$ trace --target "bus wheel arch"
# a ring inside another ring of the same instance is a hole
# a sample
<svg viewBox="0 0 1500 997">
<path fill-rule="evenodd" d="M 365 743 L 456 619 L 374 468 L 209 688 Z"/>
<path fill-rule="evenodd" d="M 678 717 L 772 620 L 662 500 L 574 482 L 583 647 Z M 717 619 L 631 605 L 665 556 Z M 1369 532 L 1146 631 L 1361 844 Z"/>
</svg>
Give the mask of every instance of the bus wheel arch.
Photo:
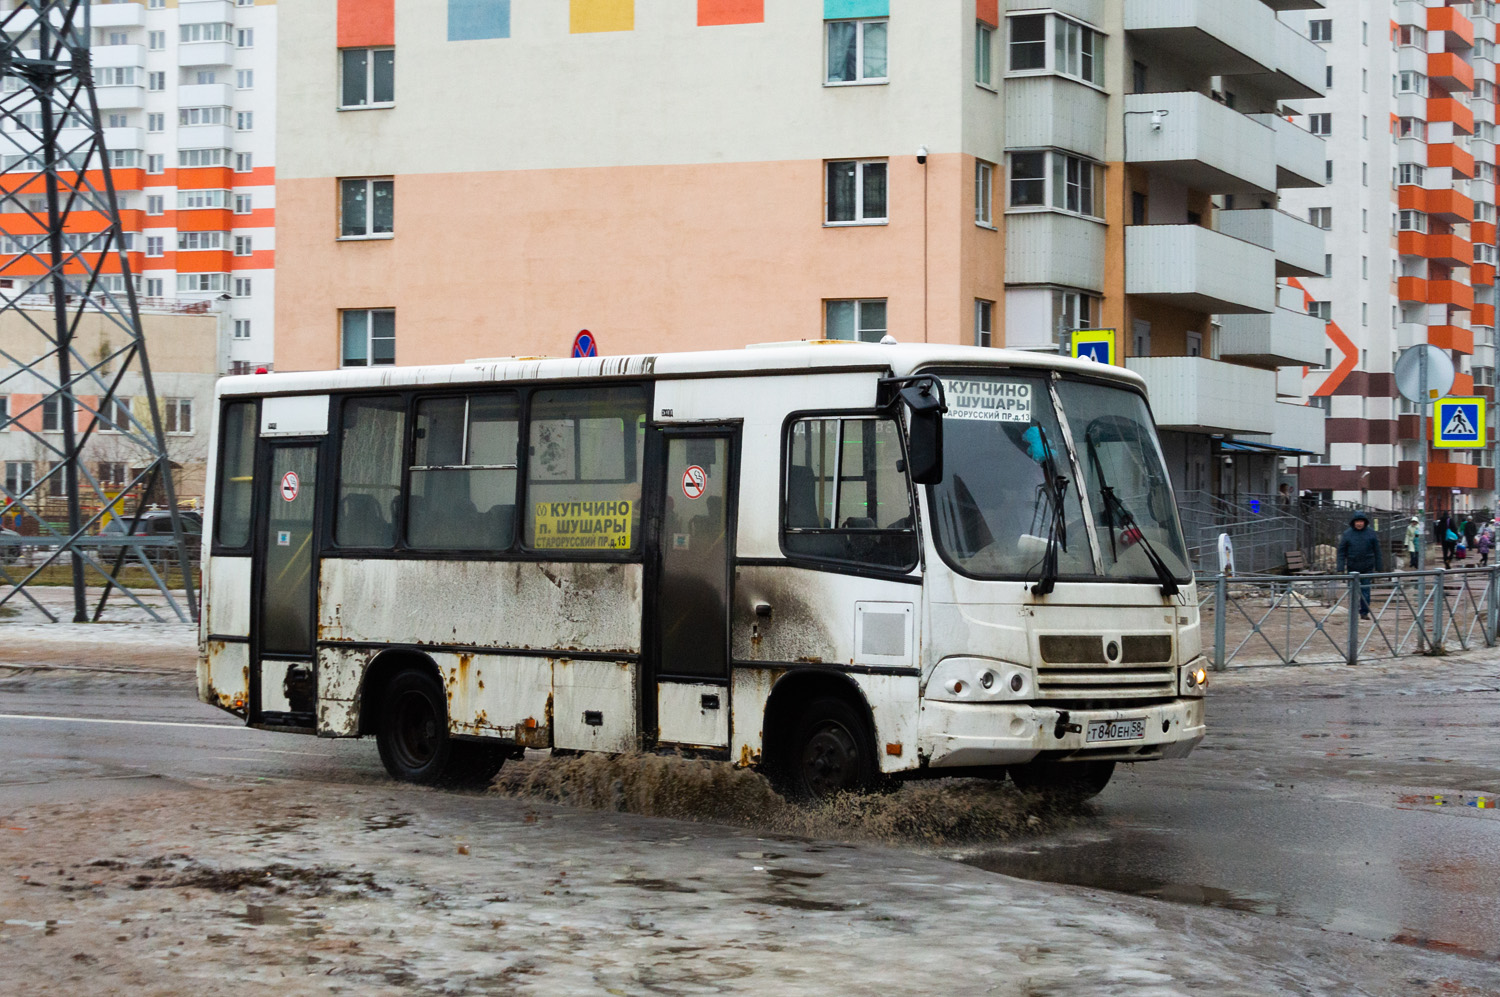
<svg viewBox="0 0 1500 997">
<path fill-rule="evenodd" d="M 450 735 L 447 695 L 441 670 L 429 656 L 414 651 L 395 650 L 382 653 L 367 668 L 360 711 L 362 733 L 373 732 L 377 738 L 380 757 L 389 774 L 398 780 L 430 785 L 461 786 L 487 786 L 510 752 L 503 745 L 456 739 Z"/>
<path fill-rule="evenodd" d="M 786 673 L 773 687 L 767 701 L 762 730 L 763 770 L 783 795 L 803 799 L 829 796 L 841 791 L 863 791 L 876 788 L 880 778 L 873 713 L 861 687 L 845 673 L 822 669 L 799 669 Z"/>
<path fill-rule="evenodd" d="M 380 722 L 385 692 L 396 674 L 407 669 L 427 669 L 438 682 L 442 685 L 442 673 L 431 657 L 421 652 L 404 649 L 392 649 L 379 652 L 367 665 L 360 685 L 359 724 L 358 734 L 363 735 L 376 734 Z"/>
</svg>

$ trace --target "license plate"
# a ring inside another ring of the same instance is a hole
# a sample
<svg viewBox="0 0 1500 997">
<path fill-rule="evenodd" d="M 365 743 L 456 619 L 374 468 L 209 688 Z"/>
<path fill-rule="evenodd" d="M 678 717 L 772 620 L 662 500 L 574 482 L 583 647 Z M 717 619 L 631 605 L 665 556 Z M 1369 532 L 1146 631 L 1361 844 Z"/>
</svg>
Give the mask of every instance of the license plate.
<svg viewBox="0 0 1500 997">
<path fill-rule="evenodd" d="M 1090 722 L 1087 726 L 1087 742 L 1103 741 L 1116 741 L 1140 739 L 1145 735 L 1145 718 L 1127 718 L 1117 720 Z"/>
</svg>

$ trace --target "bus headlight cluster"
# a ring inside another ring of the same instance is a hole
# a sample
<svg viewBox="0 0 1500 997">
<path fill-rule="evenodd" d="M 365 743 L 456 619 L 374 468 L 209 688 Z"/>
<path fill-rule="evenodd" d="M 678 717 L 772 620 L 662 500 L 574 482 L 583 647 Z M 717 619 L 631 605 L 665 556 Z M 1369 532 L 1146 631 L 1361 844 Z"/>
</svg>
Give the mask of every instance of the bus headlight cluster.
<svg viewBox="0 0 1500 997">
<path fill-rule="evenodd" d="M 940 662 L 928 682 L 926 696 L 930 699 L 955 702 L 992 702 L 1026 700 L 1031 698 L 1034 690 L 1034 674 L 1028 667 L 998 660 L 967 657 L 952 657 Z"/>
</svg>

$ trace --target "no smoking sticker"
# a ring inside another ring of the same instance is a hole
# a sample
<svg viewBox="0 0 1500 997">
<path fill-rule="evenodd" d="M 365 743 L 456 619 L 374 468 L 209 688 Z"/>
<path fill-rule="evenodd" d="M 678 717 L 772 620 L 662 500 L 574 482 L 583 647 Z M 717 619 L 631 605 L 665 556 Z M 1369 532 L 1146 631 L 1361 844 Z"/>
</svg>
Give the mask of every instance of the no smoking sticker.
<svg viewBox="0 0 1500 997">
<path fill-rule="evenodd" d="M 702 467 L 697 465 L 691 465 L 684 471 L 682 479 L 682 489 L 685 496 L 690 499 L 698 499 L 705 493 L 708 474 Z"/>
<path fill-rule="evenodd" d="M 283 475 L 280 486 L 282 498 L 289 503 L 295 500 L 298 496 L 300 488 L 299 476 L 294 471 L 288 471 Z"/>
</svg>

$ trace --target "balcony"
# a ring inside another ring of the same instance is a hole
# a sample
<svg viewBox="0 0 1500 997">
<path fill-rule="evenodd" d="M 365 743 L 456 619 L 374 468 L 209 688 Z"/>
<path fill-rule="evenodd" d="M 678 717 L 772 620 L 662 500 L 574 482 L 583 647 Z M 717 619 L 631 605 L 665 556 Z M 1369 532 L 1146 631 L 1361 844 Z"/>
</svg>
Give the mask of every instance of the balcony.
<svg viewBox="0 0 1500 997">
<path fill-rule="evenodd" d="M 95 92 L 98 106 L 102 111 L 139 109 L 144 106 L 146 90 L 143 86 L 135 85 L 121 86 L 97 86 Z"/>
<path fill-rule="evenodd" d="M 1126 293 L 1201 312 L 1220 314 L 1270 313 L 1275 306 L 1275 261 L 1271 251 L 1197 225 L 1136 225 L 1126 229 Z"/>
<path fill-rule="evenodd" d="M 233 103 L 233 90 L 228 83 L 182 85 L 178 89 L 178 107 L 208 107 L 217 106 L 230 107 Z"/>
<path fill-rule="evenodd" d="M 127 150 L 132 149 L 139 150 L 144 149 L 143 129 L 137 127 L 103 128 L 104 147 L 109 150 Z"/>
<path fill-rule="evenodd" d="M 1402 276 L 1397 279 L 1397 295 L 1398 301 L 1412 303 L 1426 303 L 1428 299 L 1428 281 L 1424 278 L 1409 276 Z"/>
<path fill-rule="evenodd" d="M 227 149 L 233 146 L 233 129 L 226 125 L 195 125 L 179 127 L 177 134 L 177 146 L 183 149 Z"/>
<path fill-rule="evenodd" d="M 1213 75 L 1240 76 L 1274 71 L 1273 29 L 1277 22 L 1271 9 L 1258 0 L 1125 0 L 1125 31 L 1172 54 L 1174 60 L 1211 68 Z"/>
<path fill-rule="evenodd" d="M 1050 284 L 1102 291 L 1101 279 L 1106 267 L 1106 226 L 1101 222 L 1057 212 L 1012 212 L 1005 216 L 1006 281 L 1011 284 Z"/>
<path fill-rule="evenodd" d="M 1226 315 L 1221 318 L 1221 330 L 1217 340 L 1219 355 L 1225 359 L 1252 366 L 1271 368 L 1289 365 L 1317 366 L 1323 362 L 1327 343 L 1325 324 L 1319 317 L 1278 306 L 1268 315 Z"/>
<path fill-rule="evenodd" d="M 1272 26 L 1271 39 L 1275 56 L 1269 72 L 1244 74 L 1246 81 L 1268 96 L 1283 99 L 1310 99 L 1324 96 L 1327 56 L 1322 47 L 1285 23 L 1275 19 Z"/>
<path fill-rule="evenodd" d="M 137 27 L 143 26 L 145 21 L 144 5 L 140 3 L 95 3 L 90 5 L 89 14 L 92 27 L 96 28 Z"/>
<path fill-rule="evenodd" d="M 1425 111 L 1429 123 L 1444 122 L 1451 122 L 1456 130 L 1472 135 L 1474 131 L 1474 115 L 1471 109 L 1452 97 L 1442 97 L 1428 100 Z M 1398 115 L 1403 115 L 1402 109 L 1398 108 Z M 1422 116 L 1419 112 L 1416 116 Z"/>
<path fill-rule="evenodd" d="M 1445 305 L 1465 311 L 1472 310 L 1474 304 L 1473 289 L 1470 285 L 1452 280 L 1426 280 L 1427 290 L 1426 301 L 1431 304 Z"/>
<path fill-rule="evenodd" d="M 145 64 L 145 49 L 140 45 L 127 44 L 98 46 L 91 49 L 91 62 L 95 68 L 130 67 L 143 68 Z"/>
<path fill-rule="evenodd" d="M 1125 365 L 1146 379 L 1155 421 L 1161 429 L 1206 433 L 1252 433 L 1269 434 L 1275 432 L 1276 375 L 1273 371 L 1244 367 L 1200 357 L 1128 357 Z"/>
<path fill-rule="evenodd" d="M 1274 135 L 1263 125 L 1197 92 L 1134 94 L 1126 96 L 1126 162 L 1151 166 L 1153 170 L 1205 193 L 1246 193 L 1269 194 L 1274 191 L 1277 174 Z"/>
<path fill-rule="evenodd" d="M 1324 275 L 1325 238 L 1323 230 L 1289 214 L 1275 209 L 1222 210 L 1217 214 L 1218 232 L 1273 251 L 1277 278 Z"/>
<path fill-rule="evenodd" d="M 1254 121 L 1274 131 L 1274 148 L 1276 164 L 1276 185 L 1277 189 L 1320 187 L 1325 184 L 1327 152 L 1325 140 L 1276 114 L 1258 114 L 1248 116 Z"/>
<path fill-rule="evenodd" d="M 178 45 L 178 65 L 183 68 L 204 67 L 227 67 L 232 65 L 234 49 L 228 42 L 196 42 Z"/>
<path fill-rule="evenodd" d="M 1474 336 L 1470 329 L 1452 325 L 1437 325 L 1426 327 L 1426 342 L 1443 350 L 1455 351 L 1464 354 L 1472 354 L 1474 350 Z"/>
<path fill-rule="evenodd" d="M 1475 38 L 1475 30 L 1472 22 L 1455 7 L 1429 7 L 1426 12 L 1426 27 L 1429 33 L 1443 32 L 1445 49 L 1449 51 L 1472 48 Z"/>
<path fill-rule="evenodd" d="M 1094 89 L 1065 78 L 1051 75 L 1007 78 L 1004 86 L 1006 143 L 1010 148 L 1025 149 L 1058 148 L 1067 150 L 1101 161 L 1107 160 L 1105 141 L 1108 130 L 1108 96 Z"/>
<path fill-rule="evenodd" d="M 1475 172 L 1473 155 L 1463 147 L 1455 143 L 1428 143 L 1427 166 L 1435 168 L 1450 168 L 1457 175 L 1465 179 L 1472 179 Z"/>
<path fill-rule="evenodd" d="M 232 22 L 234 10 L 231 0 L 179 0 L 178 11 L 179 22 L 185 24 L 191 23 Z"/>
<path fill-rule="evenodd" d="M 1472 91 L 1475 78 L 1475 69 L 1454 52 L 1429 53 L 1427 72 L 1431 86 L 1447 92 L 1464 91 Z"/>
<path fill-rule="evenodd" d="M 1272 407 L 1274 430 L 1270 435 L 1246 434 L 1240 437 L 1248 441 L 1288 447 L 1315 453 L 1323 453 L 1326 447 L 1325 428 L 1325 414 L 1322 409 L 1313 406 L 1293 403 L 1276 402 Z"/>
</svg>

